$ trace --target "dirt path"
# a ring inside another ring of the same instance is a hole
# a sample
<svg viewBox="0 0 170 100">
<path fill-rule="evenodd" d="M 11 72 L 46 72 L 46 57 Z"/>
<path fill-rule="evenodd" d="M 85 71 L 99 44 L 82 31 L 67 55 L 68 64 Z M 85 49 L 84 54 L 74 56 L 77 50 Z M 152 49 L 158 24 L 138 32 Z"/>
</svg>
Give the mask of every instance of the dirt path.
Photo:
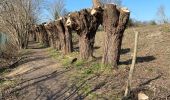
<svg viewBox="0 0 170 100">
<path fill-rule="evenodd" d="M 49 57 L 47 53 L 47 49 L 41 48 L 34 48 L 38 45 L 34 43 L 29 46 L 31 49 L 30 48 L 31 53 L 27 55 L 28 57 L 23 61 L 21 65 L 6 75 L 6 77 L 17 80 L 20 80 L 19 84 L 10 90 L 9 89 L 12 100 L 16 99 L 17 100 L 61 100 L 67 97 L 67 92 L 66 90 L 68 89 L 67 84 L 67 78 L 69 78 L 64 76 L 68 75 L 66 73 L 70 70 L 62 68 L 57 62 L 57 61 Z"/>
<path fill-rule="evenodd" d="M 7 100 L 83 100 L 115 100 L 115 98 L 121 98 L 124 92 L 124 85 L 125 87 L 131 61 L 131 53 L 133 50 L 134 33 L 132 29 L 127 29 L 124 37 L 123 46 L 119 68 L 121 68 L 118 71 L 113 73 L 109 70 L 104 73 L 97 73 L 102 71 L 102 67 L 100 70 L 100 65 L 102 52 L 103 36 L 103 32 L 98 32 L 96 36 L 96 41 L 95 45 L 96 47 L 94 56 L 99 57 L 99 60 L 87 62 L 77 61 L 76 64 L 71 65 L 61 66 L 57 60 L 53 59 L 49 56 L 49 52 L 50 52 L 48 48 L 38 48 L 39 45 L 35 43 L 30 44 L 29 47 L 32 48 L 28 50 L 31 52 L 26 53 L 27 58 L 22 61 L 20 65 L 8 74 L 6 76 L 11 79 L 17 80 L 17 85 L 11 89 L 8 89 L 5 94 L 8 94 L 7 98 L 10 94 L 11 98 Z M 169 28 L 162 26 L 146 26 L 144 27 L 139 27 L 135 28 L 140 34 L 138 50 L 138 54 L 137 61 L 133 78 L 133 82 L 132 82 L 134 89 L 141 86 L 147 87 L 148 90 L 144 91 L 149 96 L 151 100 L 165 100 L 166 96 L 169 100 L 170 95 L 170 44 L 169 46 L 170 40 L 170 32 Z M 58 57 L 58 54 L 54 54 L 54 56 L 57 56 L 57 59 L 63 59 L 62 57 Z M 71 69 L 65 69 L 69 67 Z"/>
</svg>

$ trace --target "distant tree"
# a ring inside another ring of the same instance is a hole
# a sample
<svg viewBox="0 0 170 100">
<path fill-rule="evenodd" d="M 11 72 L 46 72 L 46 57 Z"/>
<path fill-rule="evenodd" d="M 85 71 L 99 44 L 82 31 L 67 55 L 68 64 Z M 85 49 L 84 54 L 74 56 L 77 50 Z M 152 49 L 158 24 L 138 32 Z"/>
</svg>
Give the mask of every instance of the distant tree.
<svg viewBox="0 0 170 100">
<path fill-rule="evenodd" d="M 30 28 L 37 22 L 39 10 L 40 2 L 43 0 L 1 0 L 0 3 L 0 31 L 4 33 L 6 33 L 12 42 L 11 43 L 15 44 L 19 49 L 26 48 L 27 48 L 28 44 L 29 34 Z"/>
<path fill-rule="evenodd" d="M 120 6 L 122 5 L 122 0 L 100 0 L 103 4 L 112 3 L 116 4 Z"/>
<path fill-rule="evenodd" d="M 128 22 L 128 27 L 130 27 L 135 26 L 135 25 L 134 21 L 131 17 Z"/>
<path fill-rule="evenodd" d="M 151 20 L 149 23 L 149 25 L 157 25 L 156 21 L 155 20 Z"/>
<path fill-rule="evenodd" d="M 157 13 L 157 15 L 159 19 L 159 22 L 163 24 L 168 23 L 168 18 L 166 16 L 165 9 L 164 5 L 162 5 L 158 8 Z"/>
<path fill-rule="evenodd" d="M 58 18 L 66 15 L 68 11 L 67 10 L 65 7 L 65 0 L 55 0 L 49 4 L 49 9 L 48 7 L 49 12 L 52 16 L 53 18 L 51 19 L 58 19 Z"/>
</svg>

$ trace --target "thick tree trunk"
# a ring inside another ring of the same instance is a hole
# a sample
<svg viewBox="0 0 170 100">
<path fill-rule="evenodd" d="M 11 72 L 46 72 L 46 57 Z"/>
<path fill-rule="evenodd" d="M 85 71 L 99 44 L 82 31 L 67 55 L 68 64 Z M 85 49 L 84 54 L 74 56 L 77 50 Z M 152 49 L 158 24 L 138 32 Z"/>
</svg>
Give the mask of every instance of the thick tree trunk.
<svg viewBox="0 0 170 100">
<path fill-rule="evenodd" d="M 96 32 L 98 28 L 102 21 L 102 12 L 103 10 L 99 7 L 100 8 L 90 9 L 84 9 L 78 12 L 72 13 L 70 14 L 68 19 L 67 22 L 67 26 L 71 27 L 71 29 L 72 29 L 77 32 L 77 33 L 79 37 L 79 46 L 80 58 L 86 60 L 90 57 L 93 57 L 93 49 Z"/>
<path fill-rule="evenodd" d="M 37 41 L 36 33 L 34 32 L 33 31 L 34 37 L 34 41 Z"/>
<path fill-rule="evenodd" d="M 59 37 L 59 33 L 55 30 L 57 30 L 56 27 L 54 27 L 55 31 L 54 29 L 53 37 L 53 41 L 54 45 L 53 43 L 55 49 L 57 50 L 61 50 L 61 45 Z"/>
<path fill-rule="evenodd" d="M 35 30 L 36 32 L 37 42 L 42 43 L 43 43 L 42 38 L 43 37 L 41 31 L 40 25 L 39 25 L 37 26 L 36 26 Z"/>
<path fill-rule="evenodd" d="M 36 32 L 36 36 L 37 38 L 36 42 L 40 42 L 40 36 L 39 32 Z"/>
<path fill-rule="evenodd" d="M 45 47 L 49 47 L 50 44 L 49 43 L 48 34 L 46 30 L 45 29 L 44 24 L 41 25 L 40 33 L 42 36 L 42 42 Z"/>
<path fill-rule="evenodd" d="M 107 4 L 106 6 L 105 4 L 105 9 L 103 19 L 103 25 L 106 32 L 104 39 L 105 39 L 104 45 L 104 49 L 103 58 L 102 60 L 103 64 L 110 65 L 114 67 L 114 68 L 118 68 L 117 67 L 120 57 L 121 46 L 122 42 L 123 34 L 128 22 L 130 13 L 128 10 L 123 8 L 119 9 L 113 4 Z"/>
<path fill-rule="evenodd" d="M 47 29 L 46 28 L 47 35 L 48 33 L 49 46 L 54 48 L 54 44 L 53 46 L 54 43 L 53 34 L 53 32 Z"/>
<path fill-rule="evenodd" d="M 66 45 L 65 52 L 67 54 L 72 52 L 73 50 L 72 36 L 71 29 L 69 29 L 66 25 L 65 28 L 65 41 Z"/>
<path fill-rule="evenodd" d="M 83 59 L 88 59 L 92 54 L 93 48 L 90 42 L 90 39 L 85 35 L 87 34 L 81 34 L 83 35 L 79 36 L 79 46 L 80 58 Z"/>
<path fill-rule="evenodd" d="M 72 37 L 71 30 L 67 27 L 65 25 L 65 19 L 60 19 L 62 20 L 57 20 L 56 22 L 56 26 L 58 34 L 59 34 L 59 38 L 61 46 L 61 51 L 62 49 L 63 54 L 68 54 L 72 52 L 73 50 Z"/>
</svg>

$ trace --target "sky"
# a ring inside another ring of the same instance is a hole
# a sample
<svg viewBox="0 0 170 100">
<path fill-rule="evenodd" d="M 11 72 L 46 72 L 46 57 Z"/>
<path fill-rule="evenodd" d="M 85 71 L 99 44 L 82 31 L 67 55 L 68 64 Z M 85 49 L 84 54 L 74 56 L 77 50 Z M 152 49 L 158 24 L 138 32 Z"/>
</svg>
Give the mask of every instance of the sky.
<svg viewBox="0 0 170 100">
<path fill-rule="evenodd" d="M 128 8 L 131 12 L 131 18 L 133 18 L 137 20 L 143 21 L 156 20 L 157 18 L 157 13 L 156 15 L 158 8 L 161 6 L 159 5 L 163 5 L 165 8 L 165 12 L 167 17 L 170 18 L 170 0 L 122 0 L 122 5 Z M 69 11 L 77 11 L 84 8 L 91 8 L 92 6 L 92 0 L 66 0 L 66 7 L 68 10 Z"/>
</svg>

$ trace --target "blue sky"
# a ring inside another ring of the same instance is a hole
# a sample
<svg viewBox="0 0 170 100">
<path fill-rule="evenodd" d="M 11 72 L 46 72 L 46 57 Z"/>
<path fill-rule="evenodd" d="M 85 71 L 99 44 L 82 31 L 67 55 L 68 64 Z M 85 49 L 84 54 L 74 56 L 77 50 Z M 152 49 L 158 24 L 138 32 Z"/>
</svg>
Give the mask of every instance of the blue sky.
<svg viewBox="0 0 170 100">
<path fill-rule="evenodd" d="M 128 8 L 131 12 L 131 18 L 141 21 L 145 21 L 156 20 L 158 19 L 157 14 L 156 15 L 158 8 L 161 6 L 159 5 L 163 5 L 165 8 L 165 12 L 167 17 L 170 19 L 170 0 L 122 0 L 122 5 Z M 77 11 L 84 8 L 91 8 L 92 6 L 92 0 L 65 0 L 66 8 L 69 12 Z M 50 15 L 48 15 L 47 11 L 44 11 L 45 17 L 46 18 L 41 21 L 48 21 L 50 19 Z M 53 1 L 54 0 L 48 0 L 45 2 L 49 3 Z"/>
<path fill-rule="evenodd" d="M 165 7 L 165 12 L 168 18 L 170 18 L 170 11 L 167 10 L 170 10 L 170 0 L 122 0 L 122 2 L 123 6 L 128 7 L 131 12 L 131 17 L 138 20 L 145 21 L 153 20 L 157 19 L 157 14 L 156 16 L 157 10 L 158 9 L 160 5 L 164 5 Z M 85 8 L 91 8 L 92 6 L 92 0 L 66 0 L 66 8 L 70 11 L 74 11 L 79 10 Z"/>
</svg>

